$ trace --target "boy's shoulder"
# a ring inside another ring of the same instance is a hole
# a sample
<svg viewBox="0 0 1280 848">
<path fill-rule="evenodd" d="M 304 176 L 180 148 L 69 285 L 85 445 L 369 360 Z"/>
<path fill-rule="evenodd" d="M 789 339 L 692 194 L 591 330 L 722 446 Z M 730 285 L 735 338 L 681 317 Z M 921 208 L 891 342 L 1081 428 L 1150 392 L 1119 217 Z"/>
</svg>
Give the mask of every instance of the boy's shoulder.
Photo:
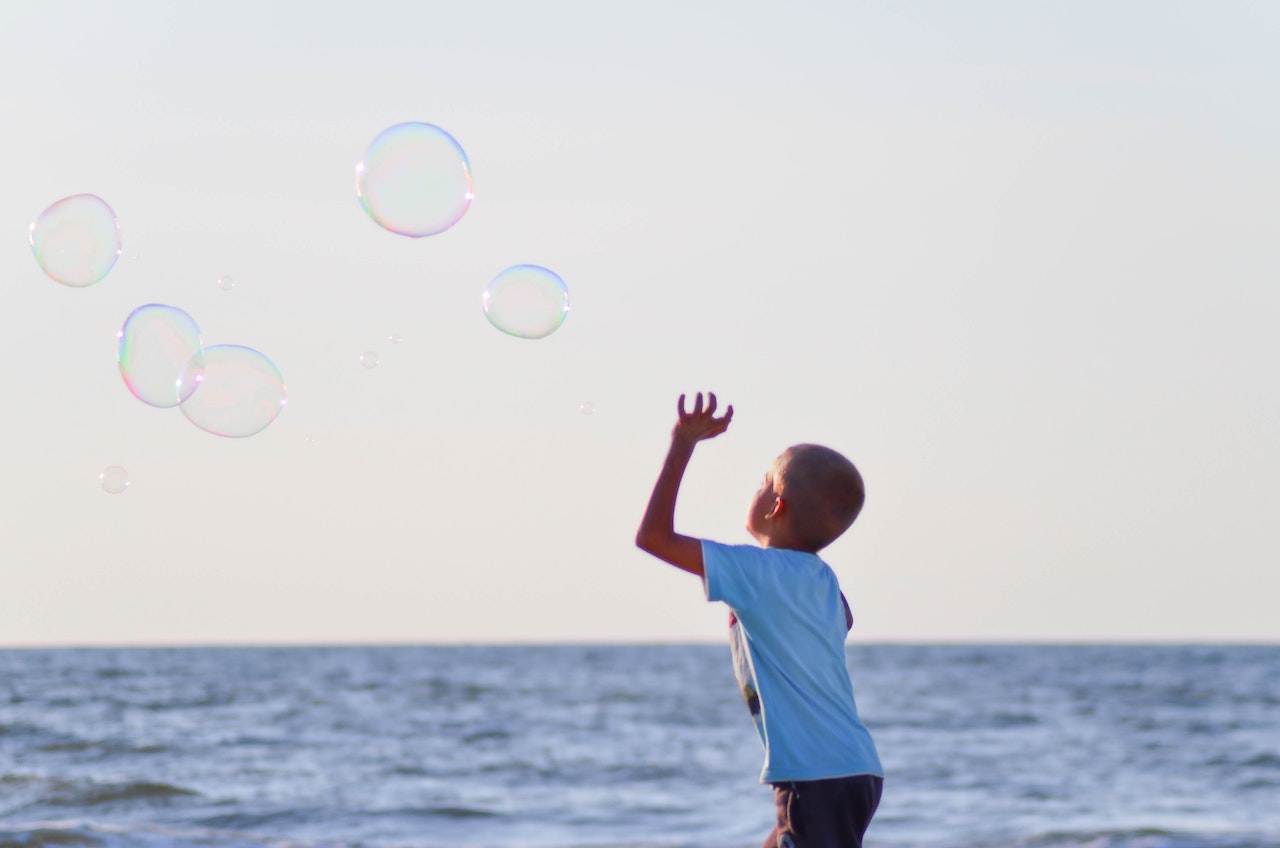
<svg viewBox="0 0 1280 848">
<path fill-rule="evenodd" d="M 834 572 L 827 563 L 817 555 L 809 552 L 784 548 L 763 547 L 749 544 L 726 544 L 702 539 L 705 572 L 709 579 L 715 571 L 731 571 L 740 575 L 739 579 L 784 583 L 800 580 L 815 580 L 838 583 Z"/>
<path fill-rule="evenodd" d="M 764 547 L 753 544 L 730 544 L 705 539 L 701 540 L 705 551 L 709 548 L 725 557 L 768 562 L 788 563 L 813 569 L 822 568 L 829 569 L 827 563 L 817 554 L 796 549 L 775 547 Z"/>
</svg>

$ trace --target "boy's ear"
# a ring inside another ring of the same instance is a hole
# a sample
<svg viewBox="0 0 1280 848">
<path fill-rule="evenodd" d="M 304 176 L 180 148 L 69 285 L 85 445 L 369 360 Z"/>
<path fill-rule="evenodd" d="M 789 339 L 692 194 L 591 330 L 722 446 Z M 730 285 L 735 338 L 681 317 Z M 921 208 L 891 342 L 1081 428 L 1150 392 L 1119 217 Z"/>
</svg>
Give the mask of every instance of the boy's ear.
<svg viewBox="0 0 1280 848">
<path fill-rule="evenodd" d="M 784 500 L 781 497 L 777 497 L 773 506 L 766 516 L 766 519 L 774 519 L 783 513 L 786 507 Z"/>
</svg>

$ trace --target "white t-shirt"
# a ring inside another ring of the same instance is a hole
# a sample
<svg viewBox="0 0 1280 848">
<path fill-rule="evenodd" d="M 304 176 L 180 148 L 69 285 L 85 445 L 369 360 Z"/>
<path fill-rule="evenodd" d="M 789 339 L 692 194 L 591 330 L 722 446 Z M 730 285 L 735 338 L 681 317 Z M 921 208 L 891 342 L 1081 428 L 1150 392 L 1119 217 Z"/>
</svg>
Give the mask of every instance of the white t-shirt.
<svg viewBox="0 0 1280 848">
<path fill-rule="evenodd" d="M 873 740 L 858 714 L 843 648 L 847 632 L 844 603 L 835 574 L 818 556 L 806 552 L 702 541 L 707 600 L 725 602 L 730 608 L 731 645 L 736 675 L 766 750 L 761 782 L 771 783 L 822 779 L 863 774 L 884 775 Z"/>
</svg>

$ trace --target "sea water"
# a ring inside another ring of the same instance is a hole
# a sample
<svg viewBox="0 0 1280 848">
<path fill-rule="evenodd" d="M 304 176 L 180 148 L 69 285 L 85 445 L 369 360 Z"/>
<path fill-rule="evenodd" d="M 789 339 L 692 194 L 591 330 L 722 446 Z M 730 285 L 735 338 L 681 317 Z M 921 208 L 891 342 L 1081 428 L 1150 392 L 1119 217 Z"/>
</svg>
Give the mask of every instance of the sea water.
<svg viewBox="0 0 1280 848">
<path fill-rule="evenodd" d="M 758 739 L 732 678 L 727 646 L 641 646 L 36 649 L 0 651 L 0 847 L 44 845 L 238 848 L 268 846 L 436 846 L 584 848 L 757 848 L 772 826 L 772 794 L 756 782 L 762 758 Z M 887 773 L 883 802 L 866 839 L 872 848 L 1280 848 L 1280 646 L 952 646 L 850 645 L 848 656 L 861 711 L 879 746 Z"/>
</svg>

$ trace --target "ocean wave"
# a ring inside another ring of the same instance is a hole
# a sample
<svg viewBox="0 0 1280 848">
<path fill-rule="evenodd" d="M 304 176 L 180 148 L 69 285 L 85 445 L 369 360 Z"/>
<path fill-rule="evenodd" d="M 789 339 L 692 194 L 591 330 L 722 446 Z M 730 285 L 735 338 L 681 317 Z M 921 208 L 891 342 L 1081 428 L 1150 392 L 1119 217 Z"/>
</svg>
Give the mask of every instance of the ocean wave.
<svg viewBox="0 0 1280 848">
<path fill-rule="evenodd" d="M 1280 848 L 1280 836 L 1237 832 L 1204 833 L 1145 828 L 1093 831 L 1054 831 L 989 846 L 983 848 Z"/>
<path fill-rule="evenodd" d="M 409 808 L 381 811 L 380 814 L 394 816 L 419 816 L 431 818 L 460 819 L 494 818 L 503 815 L 497 812 L 473 807 L 454 805 L 440 805 L 420 808 Z"/>
<path fill-rule="evenodd" d="M 32 828 L 7 831 L 0 831 L 0 848 L 32 848 L 40 846 L 94 846 L 102 844 L 98 838 L 80 828 L 63 828 L 55 826 L 37 826 Z"/>
<path fill-rule="evenodd" d="M 140 671 L 112 666 L 96 669 L 95 676 L 100 679 L 116 679 L 134 676 L 140 676 Z"/>
<path fill-rule="evenodd" d="M 193 790 L 162 782 L 150 781 L 133 781 L 117 783 L 104 783 L 87 780 L 70 780 L 31 774 L 0 774 L 0 787 L 22 793 L 21 808 L 58 807 L 84 807 L 119 803 L 164 801 L 181 797 L 194 797 L 201 794 Z"/>
<path fill-rule="evenodd" d="M 468 734 L 462 737 L 462 742 L 469 745 L 480 743 L 501 743 L 506 742 L 512 738 L 511 732 L 502 728 L 486 728 Z"/>
<path fill-rule="evenodd" d="M 68 794 L 54 799 L 50 799 L 49 803 L 77 806 L 88 806 L 130 801 L 142 801 L 165 800 L 177 797 L 199 795 L 198 792 L 162 782 L 139 781 L 137 782 L 102 784 L 98 783 L 76 784 Z"/>
<path fill-rule="evenodd" d="M 372 843 L 298 840 L 256 836 L 229 831 L 171 828 L 150 825 L 124 826 L 76 821 L 55 821 L 13 826 L 0 824 L 0 848 L 148 848 L 368 848 Z M 564 848 L 694 848 L 688 842 L 618 841 L 601 841 L 597 839 L 588 842 L 574 841 L 564 843 Z M 443 848 L 447 843 L 427 842 L 413 842 L 414 848 Z M 484 843 L 468 843 L 469 848 L 484 848 Z M 492 844 L 492 848 L 502 848 L 506 843 Z"/>
<path fill-rule="evenodd" d="M 910 718 L 884 716 L 877 719 L 875 723 L 877 728 L 894 729 L 965 731 L 1028 727 L 1042 724 L 1042 718 L 1026 712 L 1006 712 L 1002 711 L 988 714 L 958 715 L 932 715 Z"/>
<path fill-rule="evenodd" d="M 104 757 L 141 754 L 146 755 L 167 753 L 170 749 L 163 745 L 136 745 L 116 740 L 101 740 L 67 739 L 62 741 L 50 742 L 35 746 L 35 750 L 44 753 L 95 753 Z"/>
<path fill-rule="evenodd" d="M 27 738 L 65 738 L 53 733 L 45 728 L 35 724 L 21 721 L 7 723 L 0 723 L 0 737 Z"/>
<path fill-rule="evenodd" d="M 1224 768 L 1234 770 L 1255 770 L 1267 772 L 1280 770 L 1280 754 L 1265 752 L 1256 753 L 1248 752 L 1234 752 L 1220 754 L 1204 761 L 1206 766 Z"/>
<path fill-rule="evenodd" d="M 304 823 L 318 814 L 316 810 L 298 808 L 269 811 L 246 811 L 221 814 L 200 818 L 194 823 L 213 831 L 246 831 L 259 828 L 268 827 L 275 829 L 287 828 L 291 826 Z"/>
<path fill-rule="evenodd" d="M 1242 764 L 1248 768 L 1260 768 L 1275 769 L 1280 768 L 1280 754 L 1267 752 L 1263 752 L 1251 758 Z"/>
<path fill-rule="evenodd" d="M 89 848 L 355 848 L 346 844 L 258 838 L 245 834 L 196 829 L 179 829 L 148 825 L 123 826 L 74 820 L 70 821 L 45 821 L 14 825 L 0 824 L 0 848 L 50 848 L 65 846 L 85 846 Z"/>
</svg>

